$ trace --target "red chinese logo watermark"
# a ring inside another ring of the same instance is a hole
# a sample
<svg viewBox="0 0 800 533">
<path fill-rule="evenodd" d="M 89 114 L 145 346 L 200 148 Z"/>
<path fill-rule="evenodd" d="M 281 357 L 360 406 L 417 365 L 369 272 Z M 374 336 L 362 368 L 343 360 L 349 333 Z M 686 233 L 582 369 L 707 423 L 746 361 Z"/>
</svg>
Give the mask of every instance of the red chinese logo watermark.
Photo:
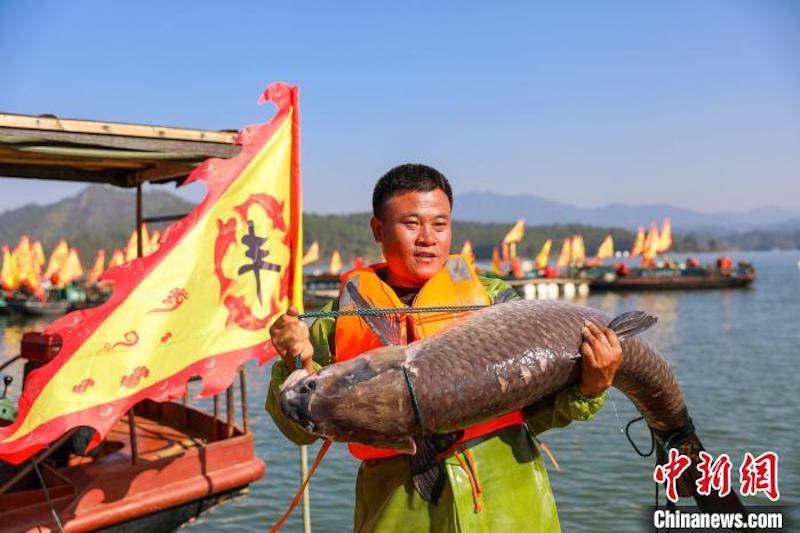
<svg viewBox="0 0 800 533">
<path fill-rule="evenodd" d="M 754 496 L 761 492 L 772 501 L 779 500 L 778 477 L 778 454 L 768 450 L 757 457 L 748 452 L 744 454 L 744 458 L 739 469 L 740 492 L 741 496 Z M 700 462 L 695 466 L 700 474 L 695 483 L 698 494 L 708 496 L 714 489 L 722 498 L 731 492 L 731 473 L 733 465 L 728 454 L 721 454 L 715 459 L 706 451 L 699 452 Z M 665 484 L 667 498 L 673 502 L 678 502 L 677 484 L 679 477 L 691 466 L 691 459 L 687 456 L 679 453 L 677 449 L 671 448 L 666 462 L 662 465 L 656 465 L 653 475 L 654 481 Z"/>
</svg>

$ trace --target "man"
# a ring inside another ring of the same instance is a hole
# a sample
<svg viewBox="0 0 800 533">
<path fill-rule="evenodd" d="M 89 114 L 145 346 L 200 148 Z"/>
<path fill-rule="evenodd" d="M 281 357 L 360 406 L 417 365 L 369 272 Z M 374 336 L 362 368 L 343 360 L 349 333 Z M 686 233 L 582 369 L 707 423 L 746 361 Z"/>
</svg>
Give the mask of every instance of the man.
<svg viewBox="0 0 800 533">
<path fill-rule="evenodd" d="M 442 465 L 435 468 L 447 479 L 439 492 L 426 499 L 416 487 L 409 458 L 395 451 L 350 444 L 351 453 L 362 461 L 357 478 L 354 531 L 559 531 L 558 517 L 545 466 L 531 437 L 553 427 L 562 427 L 574 420 L 588 420 L 599 410 L 621 360 L 621 348 L 614 332 L 588 323 L 583 332 L 581 382 L 534 406 L 432 441 Z M 422 307 L 474 302 L 497 303 L 518 297 L 502 280 L 478 277 L 462 256 L 450 256 L 452 193 L 447 179 L 435 169 L 423 165 L 407 164 L 392 169 L 378 181 L 373 194 L 373 217 L 370 222 L 374 238 L 382 247 L 386 263 L 346 273 L 345 278 L 356 281 L 360 293 L 377 307 Z M 266 407 L 282 432 L 296 444 L 309 444 L 316 439 L 282 415 L 276 403 L 281 384 L 294 368 L 298 353 L 307 371 L 350 358 L 381 344 L 360 317 L 320 318 L 308 330 L 292 308 L 270 327 L 271 340 L 283 359 L 274 365 Z M 407 315 L 402 329 L 409 342 L 426 337 L 454 319 L 448 316 L 438 324 L 433 316 Z M 335 309 L 338 302 L 332 302 L 323 309 Z"/>
</svg>

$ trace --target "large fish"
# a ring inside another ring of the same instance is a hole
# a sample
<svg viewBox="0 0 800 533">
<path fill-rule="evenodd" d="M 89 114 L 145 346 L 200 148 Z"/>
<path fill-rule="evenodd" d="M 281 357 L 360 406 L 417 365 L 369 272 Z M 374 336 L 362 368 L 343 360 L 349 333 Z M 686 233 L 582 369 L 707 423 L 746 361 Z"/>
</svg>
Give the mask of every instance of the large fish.
<svg viewBox="0 0 800 533">
<path fill-rule="evenodd" d="M 640 312 L 622 314 L 613 320 L 595 309 L 558 301 L 516 301 L 487 307 L 462 319 L 432 337 L 407 345 L 393 345 L 375 349 L 343 363 L 330 365 L 313 374 L 298 370 L 288 378 L 280 393 L 280 407 L 285 414 L 309 432 L 336 441 L 363 443 L 416 454 L 420 435 L 447 434 L 518 409 L 524 409 L 576 383 L 580 375 L 581 329 L 587 321 L 612 328 L 620 338 L 623 354 L 613 385 L 624 393 L 640 411 L 653 433 L 660 463 L 665 461 L 664 442 L 691 458 L 693 464 L 678 480 L 679 495 L 692 496 L 703 511 L 746 512 L 733 491 L 725 498 L 697 495 L 695 484 L 699 454 L 703 448 L 693 428 L 681 390 L 668 363 L 652 347 L 635 335 L 651 326 L 656 319 Z M 386 343 L 394 337 L 389 320 L 369 319 L 370 325 Z"/>
</svg>

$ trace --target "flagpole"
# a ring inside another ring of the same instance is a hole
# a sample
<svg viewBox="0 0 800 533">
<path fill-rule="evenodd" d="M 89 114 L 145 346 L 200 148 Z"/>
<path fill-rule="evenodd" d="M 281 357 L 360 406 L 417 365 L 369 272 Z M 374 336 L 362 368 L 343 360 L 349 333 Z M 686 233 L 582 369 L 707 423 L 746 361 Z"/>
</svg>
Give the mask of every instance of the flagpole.
<svg viewBox="0 0 800 533">
<path fill-rule="evenodd" d="M 310 506 L 309 489 L 308 486 L 304 489 L 303 498 L 303 533 L 311 533 L 311 523 Z M 300 471 L 301 483 L 306 479 L 308 470 L 308 460 L 307 445 L 300 445 Z"/>
</svg>

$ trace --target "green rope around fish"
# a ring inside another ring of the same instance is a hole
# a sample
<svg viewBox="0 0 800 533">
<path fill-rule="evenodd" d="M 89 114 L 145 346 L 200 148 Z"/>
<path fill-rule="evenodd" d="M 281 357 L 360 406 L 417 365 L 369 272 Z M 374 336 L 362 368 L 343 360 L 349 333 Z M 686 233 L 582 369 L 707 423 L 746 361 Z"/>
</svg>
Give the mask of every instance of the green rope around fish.
<svg viewBox="0 0 800 533">
<path fill-rule="evenodd" d="M 341 316 L 371 316 L 400 315 L 426 313 L 444 313 L 467 312 L 482 309 L 490 305 L 468 305 L 466 306 L 439 306 L 412 308 L 378 308 L 324 311 L 315 311 L 298 314 L 298 318 L 335 318 Z"/>
</svg>

